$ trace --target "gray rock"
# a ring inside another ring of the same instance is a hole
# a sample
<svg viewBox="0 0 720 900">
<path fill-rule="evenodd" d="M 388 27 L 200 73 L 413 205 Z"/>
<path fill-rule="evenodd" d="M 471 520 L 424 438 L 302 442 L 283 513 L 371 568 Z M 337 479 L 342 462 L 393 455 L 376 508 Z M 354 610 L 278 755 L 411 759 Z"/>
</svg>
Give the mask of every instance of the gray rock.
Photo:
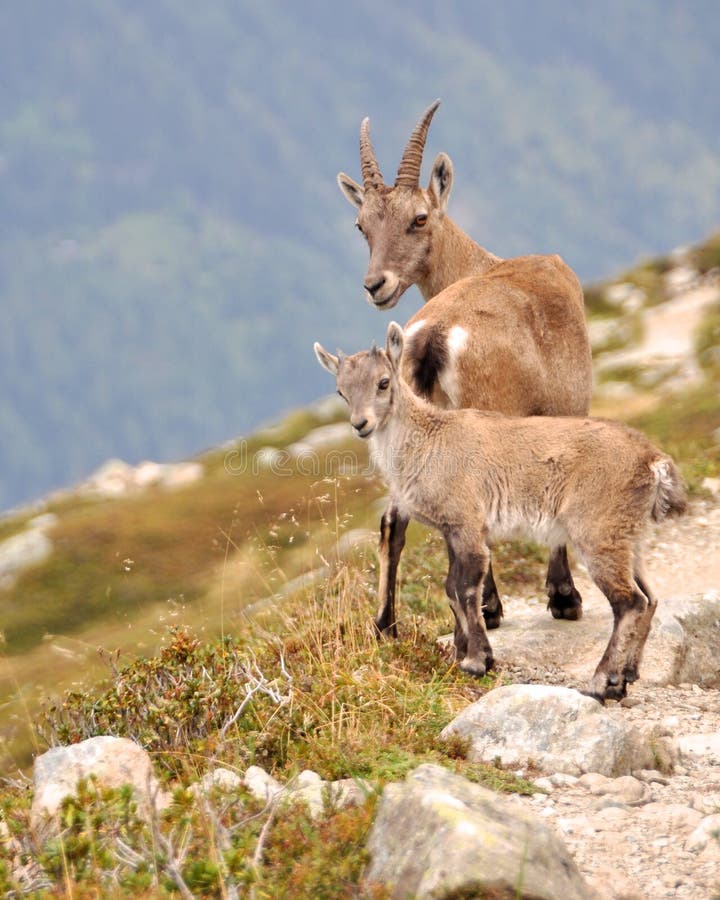
<svg viewBox="0 0 720 900">
<path fill-rule="evenodd" d="M 64 798 L 75 794 L 78 780 L 93 776 L 104 786 L 114 788 L 129 784 L 133 789 L 140 814 L 147 817 L 153 808 L 163 808 L 167 803 L 169 798 L 161 791 L 152 771 L 150 756 L 143 748 L 129 739 L 110 736 L 97 736 L 71 746 L 53 748 L 36 758 L 33 771 L 34 792 L 31 814 L 31 825 L 36 828 L 51 819 L 59 809 Z"/>
<path fill-rule="evenodd" d="M 222 767 L 218 767 L 206 773 L 204 777 L 193 787 L 194 793 L 209 794 L 214 790 L 218 790 L 224 792 L 231 792 L 236 790 L 244 784 L 243 779 L 235 772 L 229 769 Z"/>
<path fill-rule="evenodd" d="M 665 834 L 673 834 L 678 837 L 682 834 L 689 834 L 699 823 L 703 818 L 702 814 L 695 810 L 682 804 L 653 802 L 639 808 L 637 814 L 639 820 L 647 822 L 649 827 L 654 828 L 654 823 L 660 823 Z"/>
<path fill-rule="evenodd" d="M 720 688 L 720 666 L 718 662 L 718 648 L 720 644 L 720 593 L 711 590 L 703 595 L 675 601 L 671 604 L 660 604 L 656 614 L 646 648 L 643 675 L 647 677 L 646 667 L 652 668 L 651 680 L 660 684 L 673 684 L 692 683 L 707 688 Z M 665 665 L 660 664 L 664 656 Z"/>
<path fill-rule="evenodd" d="M 635 804 L 644 800 L 648 795 L 648 790 L 645 784 L 634 777 L 627 775 L 616 778 L 608 778 L 598 773 L 589 773 L 579 778 L 579 784 L 589 790 L 593 796 L 607 796 L 625 804 Z"/>
<path fill-rule="evenodd" d="M 693 851 L 704 850 L 711 842 L 715 841 L 720 849 L 720 813 L 703 818 L 688 838 L 685 845 L 686 849 Z"/>
<path fill-rule="evenodd" d="M 678 739 L 678 744 L 681 756 L 691 759 L 705 758 L 711 764 L 716 765 L 720 765 L 720 732 L 715 732 L 711 733 L 702 733 L 683 736 Z"/>
<path fill-rule="evenodd" d="M 250 766 L 246 771 L 243 781 L 250 793 L 259 800 L 266 803 L 274 799 L 283 789 L 282 785 L 262 768 L 257 766 Z"/>
<path fill-rule="evenodd" d="M 279 803 L 288 803 L 301 802 L 306 804 L 312 818 L 317 818 L 324 814 L 328 806 L 339 808 L 363 803 L 372 791 L 372 787 L 366 782 L 353 779 L 345 779 L 326 783 L 315 771 L 304 770 L 284 786 L 260 767 L 251 765 L 246 772 L 243 782 L 253 796 L 265 803 L 275 801 Z"/>
<path fill-rule="evenodd" d="M 365 882 L 387 884 L 394 898 L 440 898 L 479 896 L 549 900 L 564 897 L 582 900 L 596 896 L 583 879 L 563 842 L 536 817 L 524 812 L 509 801 L 439 766 L 426 764 L 411 772 L 403 783 L 388 785 L 385 789 L 368 844 L 371 861 L 365 873 Z"/>
<path fill-rule="evenodd" d="M 495 689 L 460 713 L 440 734 L 444 739 L 456 734 L 470 740 L 469 759 L 476 761 L 491 762 L 498 758 L 503 766 L 514 767 L 531 763 L 548 773 L 564 772 L 576 776 L 586 772 L 596 772 L 613 777 L 653 765 L 653 754 L 650 746 L 639 730 L 621 718 L 613 716 L 595 700 L 571 689 L 539 685 L 510 685 Z"/>
<path fill-rule="evenodd" d="M 45 532 L 45 525 L 39 525 L 6 539 L 0 543 L 0 588 L 8 588 L 12 586 L 20 573 L 26 569 L 39 565 L 51 556 L 53 549 L 52 542 Z"/>
</svg>

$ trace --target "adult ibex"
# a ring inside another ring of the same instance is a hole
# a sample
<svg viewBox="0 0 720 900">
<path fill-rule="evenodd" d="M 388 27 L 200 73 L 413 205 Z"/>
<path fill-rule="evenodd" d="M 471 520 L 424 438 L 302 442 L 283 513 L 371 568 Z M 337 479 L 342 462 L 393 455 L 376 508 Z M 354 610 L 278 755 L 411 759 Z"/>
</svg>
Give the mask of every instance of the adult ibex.
<svg viewBox="0 0 720 900">
<path fill-rule="evenodd" d="M 592 386 L 591 358 L 581 285 L 574 273 L 559 256 L 532 255 L 504 260 L 480 247 L 445 214 L 453 180 L 453 165 L 445 152 L 436 156 L 427 190 L 418 185 L 427 131 L 439 100 L 429 107 L 413 131 L 401 159 L 394 185 L 385 185 L 370 139 L 368 118 L 360 127 L 360 155 L 363 186 L 341 172 L 337 180 L 345 196 L 358 209 L 357 224 L 370 247 L 370 261 L 364 284 L 368 299 L 379 309 L 391 309 L 409 286 L 416 282 L 427 303 L 407 324 L 403 374 L 416 393 L 445 408 L 469 407 L 521 416 L 587 415 Z M 381 520 L 377 629 L 396 636 L 395 595 L 398 563 L 404 546 L 408 519 L 391 503 Z M 582 600 L 573 582 L 564 545 L 552 549 L 546 583 L 549 607 L 554 618 L 579 619 Z M 500 625 L 502 607 L 490 566 L 483 583 L 483 613 L 488 629 Z"/>
<path fill-rule="evenodd" d="M 477 598 L 489 568 L 489 541 L 521 531 L 556 548 L 569 540 L 586 564 L 590 575 L 609 601 L 614 615 L 613 633 L 587 691 L 601 700 L 624 697 L 628 683 L 635 681 L 656 604 L 642 572 L 640 541 L 647 522 L 683 512 L 687 503 L 682 479 L 672 460 L 650 444 L 642 434 L 618 423 L 591 418 L 511 417 L 472 409 L 442 410 L 416 395 L 399 375 L 404 331 L 394 322 L 388 328 L 386 349 L 335 357 L 315 343 L 319 363 L 336 377 L 337 390 L 349 405 L 351 424 L 360 437 L 369 439 L 390 490 L 391 504 L 403 518 L 414 518 L 443 532 L 450 558 L 446 589 L 455 618 L 455 651 L 461 669 L 480 677 L 493 665 L 493 656 Z"/>
</svg>

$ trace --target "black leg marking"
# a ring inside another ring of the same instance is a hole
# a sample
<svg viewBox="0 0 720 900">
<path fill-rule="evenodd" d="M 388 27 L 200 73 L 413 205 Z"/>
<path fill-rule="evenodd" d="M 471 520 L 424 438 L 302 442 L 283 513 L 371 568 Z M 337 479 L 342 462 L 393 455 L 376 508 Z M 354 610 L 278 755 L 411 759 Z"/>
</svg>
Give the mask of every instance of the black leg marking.
<svg viewBox="0 0 720 900">
<path fill-rule="evenodd" d="M 451 562 L 446 587 L 456 618 L 455 640 L 456 644 L 456 655 L 462 669 L 470 674 L 482 677 L 494 664 L 493 653 L 487 637 L 478 600 L 481 590 L 481 584 L 489 555 L 481 553 L 453 552 L 448 541 Z"/>
<path fill-rule="evenodd" d="M 499 627 L 504 614 L 502 604 L 494 580 L 492 568 L 492 563 L 490 562 L 482 584 L 482 612 L 486 629 L 491 630 Z"/>
<path fill-rule="evenodd" d="M 582 599 L 574 584 L 569 566 L 566 546 L 554 547 L 550 556 L 546 581 L 546 588 L 548 599 L 548 606 L 554 619 L 579 620 L 582 616 Z"/>
<path fill-rule="evenodd" d="M 405 538 L 409 520 L 399 515 L 394 507 L 390 506 L 381 519 L 379 548 L 380 572 L 378 594 L 379 608 L 375 623 L 379 635 L 388 635 L 397 639 L 397 628 L 395 610 L 395 602 L 398 564 L 405 544 Z"/>
</svg>

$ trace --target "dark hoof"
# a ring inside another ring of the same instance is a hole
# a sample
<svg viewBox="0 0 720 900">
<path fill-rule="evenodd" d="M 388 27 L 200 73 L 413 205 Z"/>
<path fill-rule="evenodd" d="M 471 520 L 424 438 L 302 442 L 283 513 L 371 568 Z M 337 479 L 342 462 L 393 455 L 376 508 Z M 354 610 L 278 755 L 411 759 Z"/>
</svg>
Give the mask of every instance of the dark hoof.
<svg viewBox="0 0 720 900">
<path fill-rule="evenodd" d="M 624 679 L 622 682 L 616 685 L 608 685 L 605 692 L 605 699 L 614 700 L 621 700 L 627 695 L 627 684 Z"/>
<path fill-rule="evenodd" d="M 498 628 L 504 615 L 502 604 L 499 598 L 496 597 L 495 603 L 487 604 L 483 605 L 482 612 L 486 630 L 490 630 Z"/>
<path fill-rule="evenodd" d="M 623 670 L 623 677 L 627 683 L 633 683 L 637 681 L 639 677 L 638 669 L 633 667 L 631 668 L 627 668 Z"/>
<path fill-rule="evenodd" d="M 621 700 L 627 695 L 627 681 L 625 677 L 615 673 L 607 675 L 603 675 L 596 673 L 588 690 L 582 692 L 596 699 L 603 704 L 607 700 Z"/>
<path fill-rule="evenodd" d="M 481 660 L 465 657 L 459 664 L 460 669 L 466 673 L 475 677 L 482 678 L 494 665 L 494 661 L 492 657 L 486 658 L 484 662 Z"/>
<path fill-rule="evenodd" d="M 548 589 L 548 606 L 554 619 L 565 619 L 571 621 L 576 621 L 582 618 L 582 599 L 578 591 L 573 587 L 570 593 L 564 594 L 557 590 Z"/>
<path fill-rule="evenodd" d="M 388 638 L 397 639 L 398 635 L 397 631 L 397 627 L 395 623 L 391 625 L 384 625 L 382 622 L 374 621 L 376 639 L 379 641 Z"/>
</svg>

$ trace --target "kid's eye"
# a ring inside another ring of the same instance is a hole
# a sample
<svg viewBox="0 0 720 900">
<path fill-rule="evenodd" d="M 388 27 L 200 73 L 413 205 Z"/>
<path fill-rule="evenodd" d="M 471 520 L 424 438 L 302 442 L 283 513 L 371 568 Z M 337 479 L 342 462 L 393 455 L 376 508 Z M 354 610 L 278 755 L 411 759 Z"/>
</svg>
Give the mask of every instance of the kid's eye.
<svg viewBox="0 0 720 900">
<path fill-rule="evenodd" d="M 337 394 L 347 403 L 347 400 L 340 390 L 337 390 Z"/>
<path fill-rule="evenodd" d="M 427 222 L 428 218 L 427 214 L 418 214 L 413 221 L 413 228 L 421 228 L 425 226 Z"/>
<path fill-rule="evenodd" d="M 378 390 L 382 391 L 386 390 L 389 386 L 390 383 L 389 378 L 385 377 L 386 378 L 382 378 L 378 384 Z"/>
</svg>

